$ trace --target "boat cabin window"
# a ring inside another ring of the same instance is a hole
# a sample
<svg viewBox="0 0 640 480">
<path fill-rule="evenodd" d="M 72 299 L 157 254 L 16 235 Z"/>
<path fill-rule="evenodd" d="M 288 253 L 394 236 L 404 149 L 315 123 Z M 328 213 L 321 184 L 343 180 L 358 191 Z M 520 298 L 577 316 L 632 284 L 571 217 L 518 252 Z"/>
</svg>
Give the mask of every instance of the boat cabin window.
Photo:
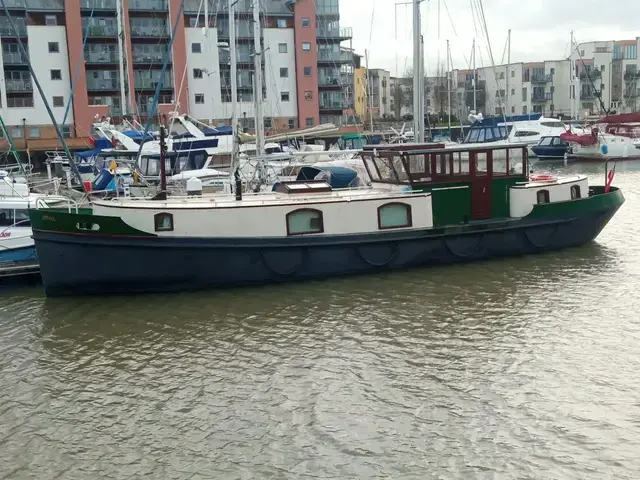
<svg viewBox="0 0 640 480">
<path fill-rule="evenodd" d="M 571 199 L 577 199 L 581 198 L 581 194 L 580 187 L 579 185 L 572 185 L 570 191 L 571 189 Z"/>
<path fill-rule="evenodd" d="M 543 204 L 550 203 L 549 191 L 547 190 L 539 190 L 537 193 L 537 203 L 539 204 Z"/>
<path fill-rule="evenodd" d="M 27 210 L 0 209 L 0 227 L 18 226 L 25 227 L 30 226 L 28 211 L 29 210 Z"/>
<path fill-rule="evenodd" d="M 554 140 L 553 137 L 543 137 L 540 141 L 538 145 L 541 146 L 549 146 L 551 145 L 553 140 Z"/>
<path fill-rule="evenodd" d="M 510 175 L 524 175 L 525 171 L 524 166 L 525 163 L 523 150 L 520 148 L 509 148 L 507 151 L 508 159 L 507 163 Z"/>
<path fill-rule="evenodd" d="M 382 230 L 383 229 L 404 228 L 412 226 L 411 206 L 407 204 L 396 202 L 384 204 L 378 208 L 378 228 Z"/>
<path fill-rule="evenodd" d="M 485 175 L 488 173 L 487 160 L 487 152 L 475 152 L 475 159 L 476 175 Z"/>
<path fill-rule="evenodd" d="M 287 236 L 297 235 L 323 233 L 324 229 L 322 211 L 315 209 L 304 208 L 289 212 L 286 216 Z"/>
<path fill-rule="evenodd" d="M 562 122 L 558 121 L 543 121 L 545 122 L 540 122 L 540 125 L 547 127 L 556 128 L 564 128 L 564 126 Z"/>
<path fill-rule="evenodd" d="M 538 136 L 540 133 L 536 131 L 533 131 L 524 130 L 520 131 L 517 131 L 514 136 L 517 138 L 527 137 L 534 136 Z"/>
<path fill-rule="evenodd" d="M 173 217 L 171 213 L 162 212 L 154 215 L 154 226 L 156 232 L 165 232 L 174 230 Z"/>
<path fill-rule="evenodd" d="M 561 146 L 566 146 L 569 145 L 565 141 L 558 137 L 554 137 L 556 138 L 553 138 L 553 145 L 563 147 Z"/>
</svg>

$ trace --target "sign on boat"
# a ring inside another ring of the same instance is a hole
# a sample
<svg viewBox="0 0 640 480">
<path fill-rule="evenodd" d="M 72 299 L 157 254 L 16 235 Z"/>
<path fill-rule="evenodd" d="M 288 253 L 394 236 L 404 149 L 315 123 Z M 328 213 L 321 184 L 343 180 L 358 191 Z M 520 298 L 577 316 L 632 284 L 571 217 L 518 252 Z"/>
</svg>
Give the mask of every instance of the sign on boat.
<svg viewBox="0 0 640 480">
<path fill-rule="evenodd" d="M 170 196 L 160 200 L 125 198 L 94 201 L 92 213 L 55 211 L 39 208 L 30 212 L 45 291 L 50 296 L 136 292 L 162 292 L 285 282 L 529 254 L 581 245 L 594 240 L 625 200 L 620 190 L 610 185 L 613 175 L 606 176 L 604 185 L 590 185 L 586 176 L 576 175 L 563 178 L 529 175 L 526 144 L 449 148 L 441 144 L 403 145 L 364 149 L 361 155 L 372 184 L 363 188 L 334 189 L 323 180 L 284 182 L 270 192 L 257 194 Z"/>
</svg>

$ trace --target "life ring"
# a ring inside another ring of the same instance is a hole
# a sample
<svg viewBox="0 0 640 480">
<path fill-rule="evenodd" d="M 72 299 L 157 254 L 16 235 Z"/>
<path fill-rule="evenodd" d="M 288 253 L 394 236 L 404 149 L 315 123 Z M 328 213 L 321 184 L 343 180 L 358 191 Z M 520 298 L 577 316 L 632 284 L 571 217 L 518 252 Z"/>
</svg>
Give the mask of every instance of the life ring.
<svg viewBox="0 0 640 480">
<path fill-rule="evenodd" d="M 553 175 L 543 174 L 539 175 L 531 175 L 528 179 L 532 182 L 546 182 L 557 181 L 557 177 Z"/>
</svg>

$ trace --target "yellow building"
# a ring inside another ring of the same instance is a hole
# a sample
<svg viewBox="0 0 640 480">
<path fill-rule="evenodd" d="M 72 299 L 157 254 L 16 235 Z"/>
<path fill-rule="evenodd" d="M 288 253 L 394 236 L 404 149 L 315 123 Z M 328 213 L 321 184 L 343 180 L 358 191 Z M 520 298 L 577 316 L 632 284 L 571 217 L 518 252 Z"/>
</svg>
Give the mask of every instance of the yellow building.
<svg viewBox="0 0 640 480">
<path fill-rule="evenodd" d="M 366 68 L 362 67 L 354 69 L 354 103 L 355 113 L 363 122 L 366 117 L 367 112 L 366 73 Z"/>
</svg>

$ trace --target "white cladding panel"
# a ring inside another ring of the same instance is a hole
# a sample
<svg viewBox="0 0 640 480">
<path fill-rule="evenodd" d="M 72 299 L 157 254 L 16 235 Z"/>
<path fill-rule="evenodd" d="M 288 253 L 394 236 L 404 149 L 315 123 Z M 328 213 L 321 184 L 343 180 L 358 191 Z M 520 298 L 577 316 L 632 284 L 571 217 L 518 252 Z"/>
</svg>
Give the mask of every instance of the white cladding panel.
<svg viewBox="0 0 640 480">
<path fill-rule="evenodd" d="M 406 198 L 361 200 L 322 203 L 304 202 L 293 204 L 257 207 L 184 209 L 163 209 L 105 208 L 96 204 L 93 211 L 97 215 L 120 216 L 124 222 L 142 231 L 154 233 L 154 214 L 162 212 L 171 212 L 174 218 L 174 232 L 157 232 L 160 236 L 236 238 L 282 237 L 287 235 L 286 218 L 287 213 L 302 208 L 311 208 L 323 211 L 324 233 L 319 235 L 335 235 L 379 232 L 378 223 L 378 207 L 391 202 L 399 202 L 411 205 L 411 210 L 413 228 L 428 228 L 433 227 L 431 195 L 417 195 Z"/>
<path fill-rule="evenodd" d="M 518 187 L 514 187 L 510 188 L 510 217 L 517 218 L 524 217 L 529 214 L 537 203 L 537 193 L 541 190 L 547 190 L 549 193 L 549 199 L 550 203 L 566 201 L 571 200 L 571 187 L 577 184 L 580 188 L 580 193 L 581 197 L 587 197 L 589 190 L 588 181 L 585 177 L 576 180 L 556 184 L 552 183 L 547 184 L 541 183 L 534 186 L 529 184 L 526 188 Z"/>
<path fill-rule="evenodd" d="M 27 26 L 29 59 L 40 83 L 58 124 L 62 121 L 66 106 L 69 100 L 71 81 L 65 26 Z M 21 108 L 7 107 L 6 82 L 4 67 L 0 71 L 2 104 L 2 115 L 6 125 L 19 126 L 23 124 L 23 120 L 28 125 L 52 125 L 44 103 L 32 79 L 34 106 Z M 64 105 L 60 107 L 53 107 L 53 96 L 63 98 Z M 73 109 L 70 108 L 66 120 L 65 125 L 73 125 Z M 58 43 L 58 52 L 49 52 L 49 42 Z M 52 70 L 60 70 L 61 80 L 52 80 Z"/>
<path fill-rule="evenodd" d="M 189 114 L 198 120 L 205 120 L 226 117 L 221 112 L 220 73 L 217 28 L 209 28 L 208 36 L 205 37 L 203 28 L 186 28 L 186 44 L 187 70 L 185 74 L 187 80 L 189 100 Z M 202 78 L 194 78 L 194 69 L 202 70 Z M 176 88 L 181 84 L 183 72 L 176 72 L 178 80 Z M 204 103 L 196 103 L 196 98 L 202 94 Z M 193 45 L 199 45 L 200 53 L 192 53 L 198 48 Z"/>
</svg>

